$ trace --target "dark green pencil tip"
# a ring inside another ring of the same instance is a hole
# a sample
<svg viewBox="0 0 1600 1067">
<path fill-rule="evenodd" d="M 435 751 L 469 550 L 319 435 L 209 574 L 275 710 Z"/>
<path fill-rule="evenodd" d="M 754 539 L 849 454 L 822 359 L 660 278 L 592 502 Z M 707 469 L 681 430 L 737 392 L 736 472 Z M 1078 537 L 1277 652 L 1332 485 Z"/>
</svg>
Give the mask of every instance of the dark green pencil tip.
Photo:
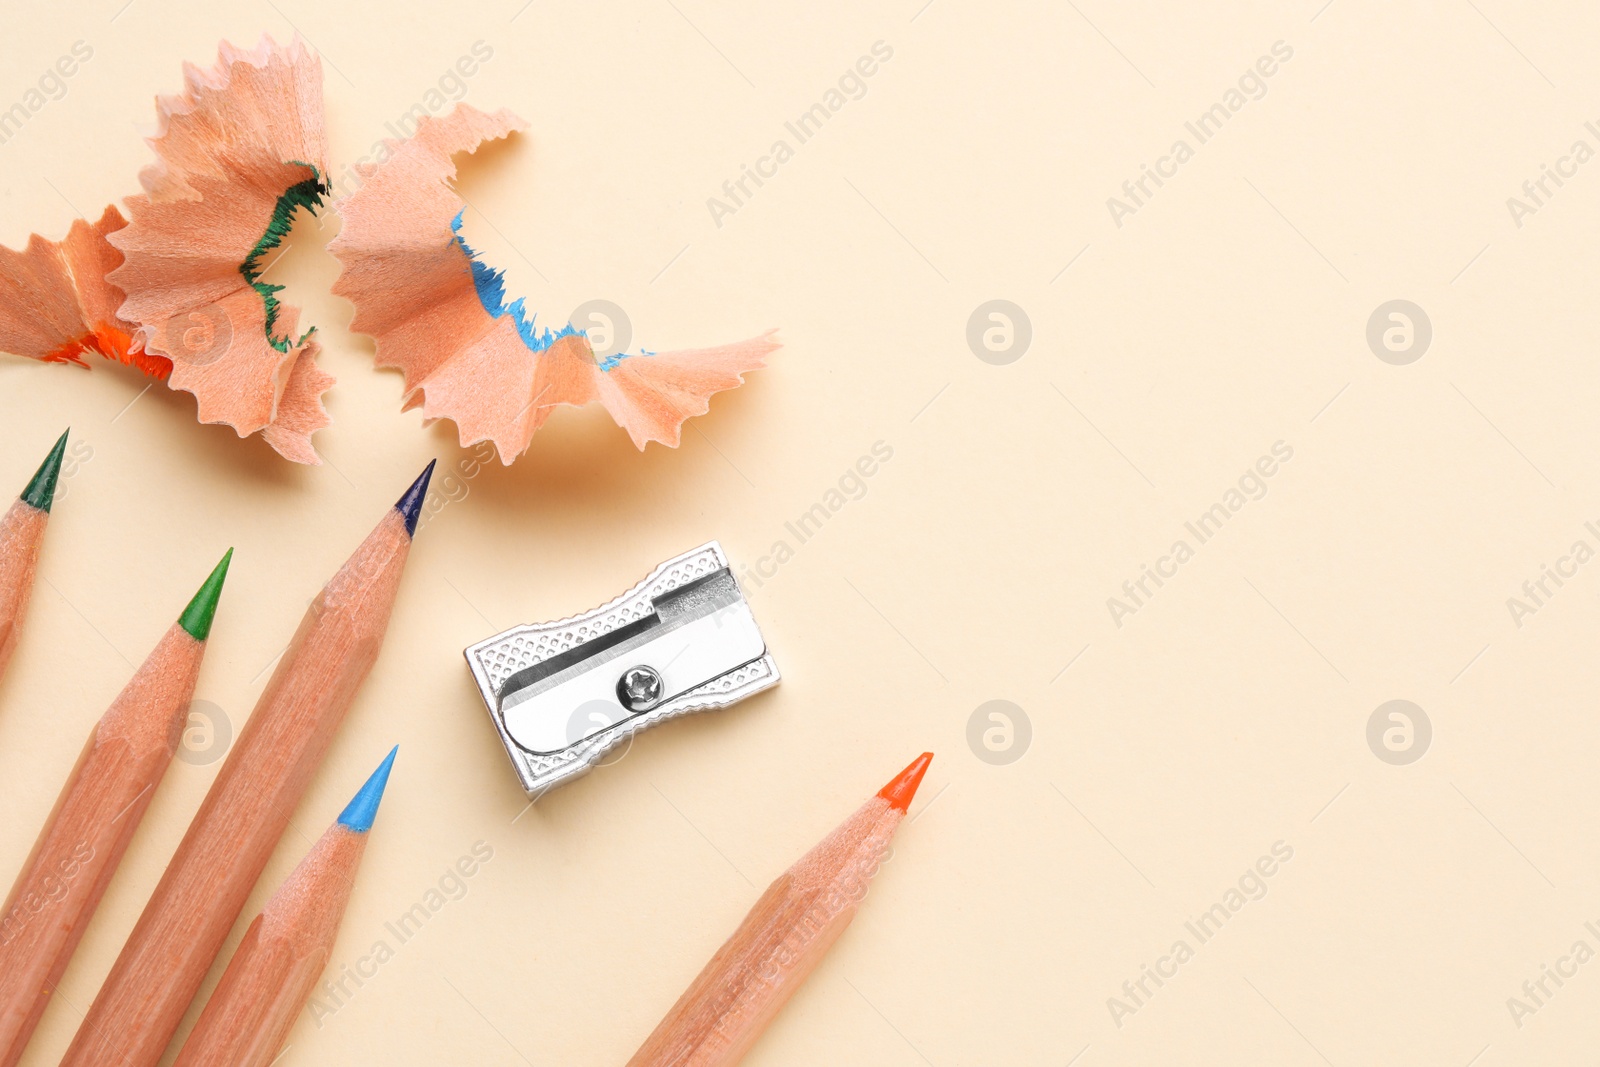
<svg viewBox="0 0 1600 1067">
<path fill-rule="evenodd" d="M 230 565 L 233 549 L 230 548 L 189 603 L 179 620 L 179 625 L 198 641 L 204 642 L 208 639 L 226 575 Z"/>
<path fill-rule="evenodd" d="M 25 489 L 21 497 L 24 503 L 49 514 L 57 485 L 70 429 L 70 427 L 57 441 L 47 457 Z"/>
</svg>

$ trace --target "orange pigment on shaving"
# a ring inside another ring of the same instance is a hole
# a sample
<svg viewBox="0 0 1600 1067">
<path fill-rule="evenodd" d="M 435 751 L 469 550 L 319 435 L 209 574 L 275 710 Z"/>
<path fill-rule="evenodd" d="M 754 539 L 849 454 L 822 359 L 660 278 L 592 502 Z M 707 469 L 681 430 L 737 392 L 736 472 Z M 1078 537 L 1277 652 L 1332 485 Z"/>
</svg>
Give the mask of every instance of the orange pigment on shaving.
<svg viewBox="0 0 1600 1067">
<path fill-rule="evenodd" d="M 60 345 L 43 357 L 43 362 L 70 363 L 87 368 L 88 364 L 81 358 L 84 353 L 93 353 L 122 364 L 135 367 L 148 376 L 165 382 L 172 370 L 171 360 L 135 349 L 130 334 L 111 326 L 101 323 L 91 332 Z"/>
</svg>

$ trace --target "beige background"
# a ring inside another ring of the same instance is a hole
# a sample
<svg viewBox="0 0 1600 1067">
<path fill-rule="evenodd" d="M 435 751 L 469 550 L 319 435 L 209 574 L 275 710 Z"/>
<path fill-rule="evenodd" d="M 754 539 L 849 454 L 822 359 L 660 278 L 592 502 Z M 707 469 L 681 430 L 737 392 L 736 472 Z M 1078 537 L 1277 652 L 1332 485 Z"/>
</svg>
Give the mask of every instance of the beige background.
<svg viewBox="0 0 1600 1067">
<path fill-rule="evenodd" d="M 182 61 L 212 62 L 217 40 L 301 33 L 323 54 L 333 160 L 348 166 L 480 40 L 493 49 L 464 98 L 528 117 L 531 133 L 464 175 L 468 238 L 550 319 L 596 297 L 622 305 L 647 348 L 723 342 L 780 326 L 785 347 L 743 390 L 720 397 L 675 450 L 637 452 L 599 410 L 559 414 L 515 467 L 471 474 L 449 424 L 422 431 L 328 289 L 336 215 L 300 223 L 273 277 L 323 334 L 335 424 L 316 438 L 328 465 L 305 470 L 193 418 L 193 401 L 105 365 L 90 373 L 0 358 L 1 485 L 20 487 L 65 423 L 92 452 L 63 483 L 27 633 L 0 691 L 1 868 L 19 866 L 88 729 L 225 546 L 239 549 L 198 692 L 240 726 L 309 598 L 431 455 L 455 478 L 450 501 L 419 534 L 385 652 L 234 935 L 393 742 L 402 751 L 335 957 L 352 968 L 476 841 L 495 857 L 334 1015 L 303 1019 L 281 1064 L 621 1064 L 772 878 L 919 750 L 939 757 L 859 920 L 749 1059 L 752 1064 L 1543 1064 L 1578 1061 L 1600 1036 L 1600 963 L 1589 962 L 1518 1026 L 1506 1002 L 1600 925 L 1599 564 L 1583 568 L 1519 628 L 1506 603 L 1600 519 L 1594 343 L 1600 162 L 1587 163 L 1518 227 L 1506 203 L 1600 120 L 1596 14 L 1579 4 L 1306 2 L 1228 5 L 1068 3 L 1002 9 L 962 1 L 762 6 L 650 0 L 622 5 L 100 1 L 7 11 L 0 46 L 0 107 L 10 106 L 79 39 L 94 56 L 0 151 L 0 242 L 13 247 L 136 190 L 155 94 L 178 89 Z M 647 733 L 622 759 L 527 811 L 459 654 L 497 629 L 589 609 L 668 557 L 713 537 L 751 566 L 879 440 L 894 452 L 866 489 L 750 595 L 786 681 L 741 707 Z M 58 1058 L 219 765 L 175 762 L 33 1044 L 28 1067 Z M 894 58 L 720 228 L 705 204 L 881 40 Z M 1254 99 L 1119 228 L 1106 205 L 1279 40 L 1294 50 Z M 1115 625 L 1107 604 L 1279 440 L 1294 457 L 1135 614 Z M 1016 363 L 990 366 L 967 347 L 967 317 L 995 297 L 1026 309 L 1034 340 Z M 1368 749 L 1367 719 L 1391 698 L 1419 704 L 1434 728 L 1423 759 L 1394 767 Z M 1422 359 L 1395 367 L 1367 347 L 1368 316 L 1393 298 L 1420 304 L 1434 329 Z M 1019 704 L 1033 727 L 1023 758 L 997 767 L 968 748 L 968 719 L 994 698 Z M 1206 945 L 1184 929 L 1281 840 L 1294 854 Z M 1184 938 L 1196 954 L 1135 1013 L 1115 1020 L 1107 1002 Z"/>
</svg>

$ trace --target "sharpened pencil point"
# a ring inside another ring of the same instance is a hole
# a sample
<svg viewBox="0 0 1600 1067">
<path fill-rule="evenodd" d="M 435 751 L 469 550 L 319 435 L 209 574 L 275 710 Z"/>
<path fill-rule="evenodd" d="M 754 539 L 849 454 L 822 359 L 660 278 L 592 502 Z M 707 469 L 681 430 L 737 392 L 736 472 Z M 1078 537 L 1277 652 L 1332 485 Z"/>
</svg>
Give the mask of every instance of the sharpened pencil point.
<svg viewBox="0 0 1600 1067">
<path fill-rule="evenodd" d="M 233 549 L 230 547 L 189 603 L 180 618 L 179 625 L 198 641 L 204 642 L 208 639 L 223 586 L 231 561 Z"/>
<path fill-rule="evenodd" d="M 881 790 L 877 795 L 889 801 L 891 807 L 896 808 L 903 812 L 907 812 L 933 757 L 933 753 L 925 752 L 915 760 Z"/>
<path fill-rule="evenodd" d="M 404 519 L 408 535 L 414 535 L 415 530 L 426 495 L 430 480 L 437 461 L 431 461 L 422 473 L 402 497 L 395 506 Z"/>
<path fill-rule="evenodd" d="M 358 833 L 366 833 L 373 825 L 398 749 L 396 745 L 337 819 L 338 823 Z"/>
<path fill-rule="evenodd" d="M 51 451 L 26 487 L 21 497 L 24 502 L 37 509 L 50 513 L 58 481 L 70 428 L 57 441 Z"/>
</svg>

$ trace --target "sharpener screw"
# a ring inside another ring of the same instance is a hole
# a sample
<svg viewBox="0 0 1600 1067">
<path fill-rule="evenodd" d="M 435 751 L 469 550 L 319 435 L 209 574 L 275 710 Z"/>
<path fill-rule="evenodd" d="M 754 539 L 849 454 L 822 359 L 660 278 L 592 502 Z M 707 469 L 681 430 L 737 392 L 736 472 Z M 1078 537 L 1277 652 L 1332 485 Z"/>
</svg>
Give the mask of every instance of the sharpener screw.
<svg viewBox="0 0 1600 1067">
<path fill-rule="evenodd" d="M 629 668 L 623 674 L 617 685 L 618 698 L 624 707 L 635 713 L 649 710 L 661 700 L 664 684 L 661 675 L 651 667 L 641 665 Z"/>
</svg>

